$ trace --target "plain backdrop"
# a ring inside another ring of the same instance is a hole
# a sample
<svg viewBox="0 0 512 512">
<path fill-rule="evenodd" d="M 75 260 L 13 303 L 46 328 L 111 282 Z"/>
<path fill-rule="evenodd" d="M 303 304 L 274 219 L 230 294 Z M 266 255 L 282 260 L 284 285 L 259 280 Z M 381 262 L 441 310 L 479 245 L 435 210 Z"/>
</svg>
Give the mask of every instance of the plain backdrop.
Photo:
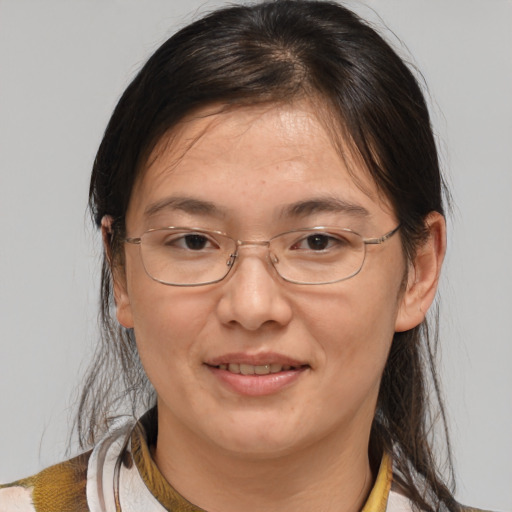
<svg viewBox="0 0 512 512">
<path fill-rule="evenodd" d="M 8 481 L 32 473 L 64 458 L 70 419 L 75 409 L 76 390 L 97 337 L 97 284 L 99 277 L 99 237 L 90 224 L 86 209 L 89 174 L 97 147 L 116 101 L 144 60 L 175 30 L 220 3 L 185 0 L 0 0 L 0 481 Z M 375 0 L 365 3 L 348 2 L 365 17 L 371 19 L 399 52 L 421 69 L 428 85 L 435 129 L 455 206 L 449 221 L 449 252 L 441 286 L 443 374 L 458 478 L 458 499 L 472 505 L 501 511 L 512 510 L 512 336 L 510 331 L 512 305 L 512 2 L 508 0 Z"/>
</svg>

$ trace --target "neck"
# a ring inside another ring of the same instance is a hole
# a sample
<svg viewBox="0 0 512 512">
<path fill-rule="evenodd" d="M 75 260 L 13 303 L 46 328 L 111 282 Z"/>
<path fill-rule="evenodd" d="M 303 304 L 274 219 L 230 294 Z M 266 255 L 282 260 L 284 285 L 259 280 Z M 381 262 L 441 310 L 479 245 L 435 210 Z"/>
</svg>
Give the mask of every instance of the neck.
<svg viewBox="0 0 512 512">
<path fill-rule="evenodd" d="M 159 416 L 159 430 L 157 446 L 155 452 L 155 460 L 163 475 L 181 495 L 193 503 L 210 512 L 254 512 L 264 510 L 271 512 L 290 510 L 301 512 L 320 510 L 324 512 L 358 512 L 363 506 L 372 487 L 374 478 L 371 471 L 368 455 L 368 443 L 369 433 L 365 436 L 348 434 L 344 437 L 336 434 L 294 452 L 265 457 L 260 455 L 256 457 L 235 454 L 211 445 L 200 439 L 189 440 L 173 425 L 167 425 Z"/>
</svg>

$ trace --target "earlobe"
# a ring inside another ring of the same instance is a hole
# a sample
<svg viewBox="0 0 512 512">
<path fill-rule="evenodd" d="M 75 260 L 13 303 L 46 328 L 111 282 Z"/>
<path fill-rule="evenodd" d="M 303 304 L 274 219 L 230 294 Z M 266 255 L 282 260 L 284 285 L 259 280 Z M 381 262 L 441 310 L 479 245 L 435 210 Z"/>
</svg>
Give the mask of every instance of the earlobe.
<svg viewBox="0 0 512 512">
<path fill-rule="evenodd" d="M 112 272 L 114 297 L 116 308 L 116 316 L 119 323 L 126 328 L 134 328 L 133 319 L 130 300 L 127 292 L 125 275 L 123 269 L 115 268 Z"/>
<path fill-rule="evenodd" d="M 112 251 L 112 216 L 103 216 L 101 224 L 102 237 L 105 253 L 112 277 L 114 298 L 116 307 L 116 316 L 119 323 L 126 328 L 133 328 L 133 321 L 130 302 L 126 284 L 126 277 L 124 269 L 115 264 Z"/>
<path fill-rule="evenodd" d="M 444 217 L 439 212 L 432 212 L 427 215 L 425 221 L 429 234 L 428 238 L 417 250 L 414 261 L 410 263 L 406 288 L 402 296 L 395 325 L 395 331 L 399 332 L 414 328 L 422 322 L 435 297 L 446 249 L 446 225 Z"/>
</svg>

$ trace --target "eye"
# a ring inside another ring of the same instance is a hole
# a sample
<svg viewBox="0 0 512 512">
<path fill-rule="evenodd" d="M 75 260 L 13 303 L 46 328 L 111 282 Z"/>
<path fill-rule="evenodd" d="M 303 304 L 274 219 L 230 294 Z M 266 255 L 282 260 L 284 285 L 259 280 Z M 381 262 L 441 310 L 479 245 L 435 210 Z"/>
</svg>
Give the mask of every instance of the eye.
<svg viewBox="0 0 512 512">
<path fill-rule="evenodd" d="M 347 245 L 348 241 L 341 237 L 332 235 L 325 233 L 312 233 L 294 243 L 291 250 L 298 250 L 323 251 L 336 248 L 340 248 Z"/>
<path fill-rule="evenodd" d="M 183 238 L 184 245 L 189 249 L 194 250 L 200 250 L 204 249 L 207 245 L 209 241 L 205 236 L 196 234 L 189 235 L 185 235 Z"/>
<path fill-rule="evenodd" d="M 325 250 L 329 245 L 330 237 L 322 234 L 314 234 L 316 235 L 311 235 L 307 237 L 306 242 L 309 249 L 316 250 Z"/>
<path fill-rule="evenodd" d="M 207 249 L 215 249 L 219 247 L 215 242 L 207 236 L 200 233 L 187 233 L 185 234 L 175 235 L 164 240 L 164 245 L 168 247 L 194 251 L 201 251 Z"/>
</svg>

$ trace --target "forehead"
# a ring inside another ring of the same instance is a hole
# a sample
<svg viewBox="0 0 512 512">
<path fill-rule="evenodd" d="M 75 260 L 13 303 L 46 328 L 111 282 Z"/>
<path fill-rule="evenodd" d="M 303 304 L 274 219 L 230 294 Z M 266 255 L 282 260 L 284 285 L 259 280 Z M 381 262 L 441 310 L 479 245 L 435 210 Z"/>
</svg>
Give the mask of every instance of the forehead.
<svg viewBox="0 0 512 512">
<path fill-rule="evenodd" d="M 187 198 L 215 204 L 219 212 L 238 214 L 240 209 L 248 208 L 274 210 L 274 214 L 292 204 L 322 197 L 332 204 L 337 201 L 368 212 L 370 217 L 379 211 L 390 212 L 389 204 L 379 193 L 375 184 L 347 146 L 334 143 L 330 131 L 312 106 L 306 102 L 289 105 L 270 105 L 246 107 L 224 110 L 217 106 L 201 110 L 186 118 L 157 144 L 134 187 L 128 215 L 143 215 L 168 198 Z"/>
</svg>

